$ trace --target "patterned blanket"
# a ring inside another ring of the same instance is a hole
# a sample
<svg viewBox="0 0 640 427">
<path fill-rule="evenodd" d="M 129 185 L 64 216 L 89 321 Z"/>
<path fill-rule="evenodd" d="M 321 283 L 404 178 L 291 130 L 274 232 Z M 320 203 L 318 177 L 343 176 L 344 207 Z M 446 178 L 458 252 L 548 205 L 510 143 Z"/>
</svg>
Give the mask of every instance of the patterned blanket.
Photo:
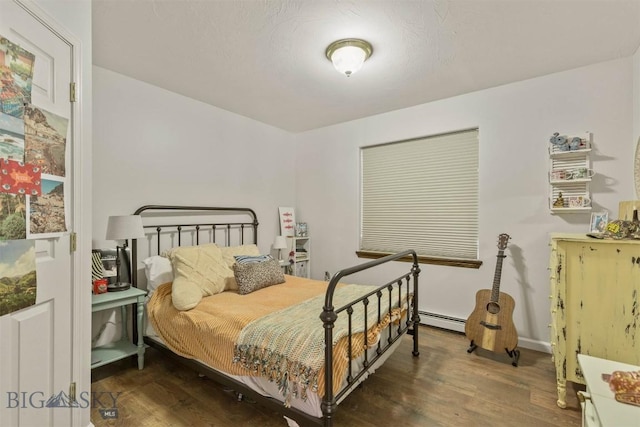
<svg viewBox="0 0 640 427">
<path fill-rule="evenodd" d="M 277 383 L 280 391 L 285 399 L 285 405 L 289 405 L 292 397 L 299 397 L 306 400 L 309 386 L 315 392 L 322 386 L 320 395 L 324 395 L 324 329 L 319 319 L 324 303 L 325 295 L 320 295 L 300 304 L 283 309 L 255 320 L 245 326 L 238 337 L 234 353 L 234 361 L 255 373 Z M 392 321 L 399 319 L 406 309 L 406 303 L 400 308 L 396 307 L 388 314 L 389 300 L 389 292 L 383 292 L 382 300 L 381 321 L 378 323 L 378 304 L 376 295 L 369 298 L 370 302 L 366 310 L 369 328 L 366 347 L 364 340 L 364 329 L 365 309 L 362 303 L 355 305 L 351 316 L 352 324 L 352 358 L 360 357 L 367 348 L 377 344 L 380 331 Z M 334 385 L 337 392 L 348 365 L 348 315 L 343 311 L 335 322 L 333 333 L 334 359 Z M 339 308 L 369 292 L 375 291 L 376 286 L 345 285 L 335 290 L 333 306 Z M 399 289 L 395 288 L 392 293 L 392 302 L 397 306 Z"/>
</svg>

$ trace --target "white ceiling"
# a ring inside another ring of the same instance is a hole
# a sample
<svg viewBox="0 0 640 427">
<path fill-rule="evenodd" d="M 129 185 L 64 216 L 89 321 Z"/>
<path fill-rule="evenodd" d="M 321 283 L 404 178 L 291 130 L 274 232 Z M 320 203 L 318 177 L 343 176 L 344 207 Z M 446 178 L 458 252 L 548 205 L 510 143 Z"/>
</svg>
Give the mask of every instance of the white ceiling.
<svg viewBox="0 0 640 427">
<path fill-rule="evenodd" d="M 599 62 L 632 55 L 640 44 L 640 0 L 384 0 L 213 0 L 205 1 L 171 0 L 93 0 L 93 64 L 253 119 L 293 132 L 299 132 Z M 331 42 L 342 38 L 364 38 L 373 45 L 374 52 L 361 71 L 349 78 L 339 74 L 325 57 L 325 49 Z"/>
</svg>

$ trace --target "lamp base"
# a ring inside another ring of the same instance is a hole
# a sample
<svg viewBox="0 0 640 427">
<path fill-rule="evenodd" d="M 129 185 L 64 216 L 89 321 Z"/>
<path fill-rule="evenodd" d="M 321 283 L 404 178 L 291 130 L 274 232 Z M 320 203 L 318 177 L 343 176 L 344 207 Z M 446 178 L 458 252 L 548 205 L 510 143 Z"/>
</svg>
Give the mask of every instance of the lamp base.
<svg viewBox="0 0 640 427">
<path fill-rule="evenodd" d="M 113 292 L 126 290 L 130 288 L 132 284 L 128 283 L 119 282 L 115 283 L 112 283 L 107 285 L 107 291 L 109 292 Z"/>
</svg>

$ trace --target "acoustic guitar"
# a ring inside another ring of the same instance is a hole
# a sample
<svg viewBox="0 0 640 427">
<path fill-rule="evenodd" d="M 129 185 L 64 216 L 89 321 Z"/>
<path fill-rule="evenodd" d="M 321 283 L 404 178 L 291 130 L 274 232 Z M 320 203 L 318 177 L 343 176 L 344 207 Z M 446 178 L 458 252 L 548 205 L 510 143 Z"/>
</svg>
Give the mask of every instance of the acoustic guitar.
<svg viewBox="0 0 640 427">
<path fill-rule="evenodd" d="M 520 352 L 516 349 L 518 341 L 517 332 L 512 317 L 515 305 L 514 299 L 509 295 L 500 291 L 500 284 L 503 260 L 506 256 L 504 251 L 510 238 L 508 234 L 503 233 L 498 236 L 498 250 L 495 274 L 492 289 L 481 289 L 476 294 L 476 304 L 474 309 L 465 324 L 465 335 L 471 342 L 468 353 L 472 352 L 479 346 L 484 349 L 495 352 L 505 350 L 513 360 L 512 365 L 517 366 Z"/>
</svg>

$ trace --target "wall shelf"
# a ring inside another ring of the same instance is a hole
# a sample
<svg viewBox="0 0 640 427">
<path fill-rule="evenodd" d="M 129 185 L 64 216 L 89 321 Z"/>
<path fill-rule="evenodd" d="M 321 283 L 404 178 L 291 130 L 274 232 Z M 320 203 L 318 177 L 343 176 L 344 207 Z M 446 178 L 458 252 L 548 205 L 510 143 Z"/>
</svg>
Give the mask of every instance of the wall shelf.
<svg viewBox="0 0 640 427">
<path fill-rule="evenodd" d="M 549 142 L 549 170 L 548 174 L 549 186 L 549 206 L 551 214 L 580 213 L 590 212 L 592 208 L 592 201 L 590 189 L 593 173 L 591 166 L 590 154 L 592 150 L 592 135 L 589 131 L 581 136 L 565 136 L 568 143 L 575 138 L 580 138 L 580 144 L 578 148 L 570 149 L 570 144 L 559 145 Z M 564 206 L 554 206 L 561 195 Z"/>
</svg>

